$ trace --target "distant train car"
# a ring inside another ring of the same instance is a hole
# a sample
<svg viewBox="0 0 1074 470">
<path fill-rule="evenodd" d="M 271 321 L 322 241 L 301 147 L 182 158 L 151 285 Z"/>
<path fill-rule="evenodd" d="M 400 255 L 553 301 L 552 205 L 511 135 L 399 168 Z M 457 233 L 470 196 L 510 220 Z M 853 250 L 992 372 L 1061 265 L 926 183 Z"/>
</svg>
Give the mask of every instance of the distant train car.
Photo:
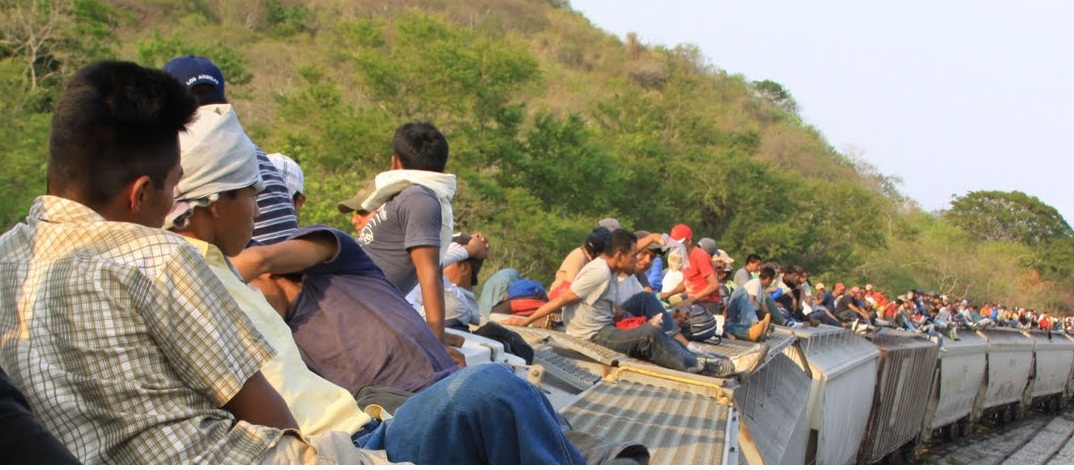
<svg viewBox="0 0 1074 470">
<path fill-rule="evenodd" d="M 963 332 L 958 341 L 946 341 L 945 351 L 939 352 L 931 386 L 921 437 L 921 441 L 929 441 L 937 432 L 946 440 L 953 440 L 964 435 L 972 428 L 975 404 L 987 371 L 987 360 L 988 344 L 985 338 L 972 332 Z"/>
<path fill-rule="evenodd" d="M 875 390 L 871 413 L 857 461 L 868 464 L 874 463 L 903 448 L 912 450 L 919 436 L 929 397 L 930 388 L 937 362 L 938 346 L 919 334 L 894 330 L 884 330 L 872 339 L 872 344 L 879 350 L 879 358 Z"/>
<path fill-rule="evenodd" d="M 1067 383 L 1071 375 L 1072 363 L 1074 363 L 1074 343 L 1063 334 L 1036 331 L 1023 333 L 1034 342 L 1034 350 L 1033 373 L 1032 379 L 1026 389 L 1024 403 L 1026 407 L 1040 405 L 1051 411 L 1058 410 L 1061 405 L 1063 395 L 1066 391 Z"/>
<path fill-rule="evenodd" d="M 1015 419 L 1022 409 L 1025 391 L 1033 371 L 1033 353 L 1034 341 L 1020 330 L 1007 328 L 995 328 L 977 332 L 988 342 L 987 364 L 987 373 L 975 405 L 975 420 L 990 415 L 995 415 L 998 422 L 1003 423 Z"/>
</svg>

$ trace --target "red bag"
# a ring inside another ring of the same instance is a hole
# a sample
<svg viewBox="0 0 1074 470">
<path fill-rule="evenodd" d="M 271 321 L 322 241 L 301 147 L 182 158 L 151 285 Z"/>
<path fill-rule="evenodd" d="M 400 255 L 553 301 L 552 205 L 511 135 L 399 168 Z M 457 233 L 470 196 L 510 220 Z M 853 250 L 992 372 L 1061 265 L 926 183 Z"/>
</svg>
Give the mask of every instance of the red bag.
<svg viewBox="0 0 1074 470">
<path fill-rule="evenodd" d="M 629 330 L 640 326 L 648 321 L 645 317 L 641 316 L 637 317 L 632 317 L 624 318 L 615 323 L 616 328 L 623 330 Z"/>
<path fill-rule="evenodd" d="M 491 312 L 511 315 L 526 316 L 532 315 L 537 309 L 547 303 L 547 300 L 532 298 L 519 298 L 511 300 L 504 300 L 492 307 Z"/>
</svg>

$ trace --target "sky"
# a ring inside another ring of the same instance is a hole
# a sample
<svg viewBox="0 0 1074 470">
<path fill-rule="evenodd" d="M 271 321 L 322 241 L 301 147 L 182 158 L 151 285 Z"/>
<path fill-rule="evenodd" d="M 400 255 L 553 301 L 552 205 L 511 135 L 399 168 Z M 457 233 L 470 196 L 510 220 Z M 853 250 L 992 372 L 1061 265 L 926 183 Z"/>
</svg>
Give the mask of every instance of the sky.
<svg viewBox="0 0 1074 470">
<path fill-rule="evenodd" d="M 792 93 L 806 122 L 817 128 L 834 148 L 858 154 L 884 174 L 902 177 L 901 190 L 928 211 L 946 208 L 953 196 L 980 190 L 1023 191 L 1058 209 L 1068 222 L 1074 222 L 1074 160 L 1070 146 L 1074 122 L 1074 1 L 875 1 L 663 0 L 571 0 L 571 7 L 586 16 L 596 26 L 622 38 L 628 32 L 636 32 L 643 43 L 671 46 L 686 43 L 697 45 L 714 66 L 750 80 L 776 80 Z"/>
</svg>

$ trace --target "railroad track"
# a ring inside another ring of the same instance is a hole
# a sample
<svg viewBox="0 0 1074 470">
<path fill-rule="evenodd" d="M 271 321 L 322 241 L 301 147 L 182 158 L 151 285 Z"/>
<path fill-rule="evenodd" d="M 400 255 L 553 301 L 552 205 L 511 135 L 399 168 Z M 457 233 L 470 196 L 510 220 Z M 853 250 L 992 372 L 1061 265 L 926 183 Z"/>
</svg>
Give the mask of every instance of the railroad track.
<svg viewBox="0 0 1074 470">
<path fill-rule="evenodd" d="M 1031 433 L 1020 439 L 1015 447 L 1003 454 L 1001 458 L 994 463 L 997 465 L 1009 464 L 1030 465 L 1042 465 L 1050 463 L 1065 450 L 1074 436 L 1074 419 L 1066 415 L 1062 415 L 1049 418 Z"/>
<path fill-rule="evenodd" d="M 1074 425 L 1071 430 L 1067 432 L 1065 438 L 1059 446 L 1051 453 L 1047 457 L 1043 464 L 1050 464 L 1062 453 L 1069 448 L 1071 440 L 1074 439 Z M 1065 459 L 1066 461 L 1060 463 L 1064 463 L 1068 464 L 1071 463 L 1069 459 Z M 1071 419 L 1065 417 L 1063 419 Z"/>
<path fill-rule="evenodd" d="M 1074 412 L 1066 411 L 1060 415 L 1043 415 L 1032 413 L 1023 421 L 1010 425 L 976 434 L 960 441 L 947 443 L 928 450 L 930 455 L 925 462 L 936 464 L 1028 465 L 1059 464 L 1074 464 Z"/>
<path fill-rule="evenodd" d="M 1004 465 L 1011 457 L 1020 452 L 1042 432 L 1046 428 L 1051 425 L 1054 420 L 1059 418 L 1057 417 L 1053 417 L 1038 427 L 1031 433 L 1022 439 L 1020 441 L 1015 447 L 1003 454 L 1001 458 L 993 464 L 996 465 Z"/>
</svg>

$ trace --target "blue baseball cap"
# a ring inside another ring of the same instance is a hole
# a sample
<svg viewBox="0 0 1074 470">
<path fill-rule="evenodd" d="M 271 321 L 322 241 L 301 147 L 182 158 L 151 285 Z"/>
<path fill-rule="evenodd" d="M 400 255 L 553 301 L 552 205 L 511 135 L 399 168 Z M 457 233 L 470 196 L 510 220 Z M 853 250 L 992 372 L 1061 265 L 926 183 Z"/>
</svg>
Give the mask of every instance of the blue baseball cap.
<svg viewBox="0 0 1074 470">
<path fill-rule="evenodd" d="M 196 85 L 205 84 L 213 86 L 213 91 L 209 93 L 204 93 L 196 96 L 199 105 L 218 103 L 226 103 L 224 91 L 225 84 L 223 75 L 220 69 L 208 59 L 200 56 L 190 55 L 173 59 L 162 67 L 162 71 L 169 73 L 190 89 L 193 89 Z"/>
</svg>

